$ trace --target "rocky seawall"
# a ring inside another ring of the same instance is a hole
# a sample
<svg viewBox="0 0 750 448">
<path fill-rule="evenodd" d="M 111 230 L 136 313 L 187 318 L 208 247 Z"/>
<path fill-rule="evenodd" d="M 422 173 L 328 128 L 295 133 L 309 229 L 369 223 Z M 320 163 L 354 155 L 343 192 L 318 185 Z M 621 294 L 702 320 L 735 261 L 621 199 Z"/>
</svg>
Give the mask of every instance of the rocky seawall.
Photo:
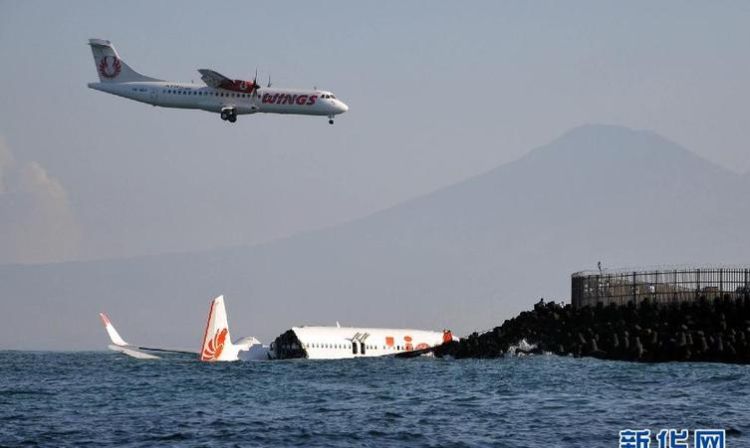
<svg viewBox="0 0 750 448">
<path fill-rule="evenodd" d="M 457 358 L 492 358 L 505 356 L 519 341 L 524 340 L 536 346 L 532 351 L 515 348 L 510 352 L 548 352 L 565 356 L 588 356 L 606 359 L 647 362 L 690 361 L 737 363 L 750 363 L 750 297 L 726 297 L 713 300 L 701 299 L 689 302 L 659 306 L 646 300 L 637 305 L 631 303 L 625 306 L 610 305 L 575 309 L 571 306 L 541 300 L 531 311 L 526 311 L 483 334 L 474 333 L 459 341 L 445 344 L 434 351 L 437 356 L 451 356 Z"/>
</svg>

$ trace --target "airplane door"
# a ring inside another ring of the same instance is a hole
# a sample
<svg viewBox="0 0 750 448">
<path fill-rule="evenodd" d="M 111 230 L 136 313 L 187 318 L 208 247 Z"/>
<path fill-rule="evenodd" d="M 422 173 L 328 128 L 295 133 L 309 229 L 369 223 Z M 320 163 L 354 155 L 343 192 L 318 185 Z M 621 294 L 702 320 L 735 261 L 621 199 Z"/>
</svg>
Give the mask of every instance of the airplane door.
<svg viewBox="0 0 750 448">
<path fill-rule="evenodd" d="M 150 89 L 149 96 L 150 101 L 155 104 L 157 102 L 158 98 L 158 89 L 155 87 Z"/>
</svg>

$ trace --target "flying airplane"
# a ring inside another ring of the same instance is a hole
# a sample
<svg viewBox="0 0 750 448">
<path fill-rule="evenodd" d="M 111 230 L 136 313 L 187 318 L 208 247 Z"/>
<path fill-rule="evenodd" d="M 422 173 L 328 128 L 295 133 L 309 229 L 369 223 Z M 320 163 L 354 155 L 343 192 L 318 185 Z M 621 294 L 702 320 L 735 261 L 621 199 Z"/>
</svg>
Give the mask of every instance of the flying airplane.
<svg viewBox="0 0 750 448">
<path fill-rule="evenodd" d="M 428 353 L 441 344 L 458 340 L 448 329 L 441 332 L 407 329 L 366 328 L 343 327 L 338 324 L 334 327 L 330 326 L 308 326 L 294 327 L 276 338 L 270 346 L 269 356 L 273 359 L 305 358 L 310 359 L 339 359 L 365 357 L 379 357 L 383 356 L 410 357 Z"/>
<path fill-rule="evenodd" d="M 205 86 L 190 83 L 166 81 L 142 75 L 131 68 L 119 55 L 110 41 L 101 39 L 89 39 L 100 82 L 87 84 L 90 88 L 156 106 L 187 109 L 199 109 L 220 114 L 222 120 L 234 123 L 240 114 L 268 113 L 327 116 L 330 124 L 334 124 L 334 117 L 347 111 L 349 107 L 331 92 L 323 90 L 281 89 L 271 87 L 270 78 L 267 87 L 261 88 L 256 79 L 251 80 L 232 80 L 211 69 L 198 69 Z"/>
<path fill-rule="evenodd" d="M 111 342 L 108 348 L 138 359 L 158 359 L 164 355 L 185 354 L 195 356 L 202 361 L 222 361 L 255 360 L 267 359 L 268 348 L 263 346 L 258 340 L 252 337 L 246 337 L 234 342 L 231 341 L 225 305 L 223 296 L 219 296 L 212 300 L 200 352 L 185 351 L 132 345 L 126 342 L 119 334 L 106 314 L 100 312 L 100 316 Z"/>
</svg>

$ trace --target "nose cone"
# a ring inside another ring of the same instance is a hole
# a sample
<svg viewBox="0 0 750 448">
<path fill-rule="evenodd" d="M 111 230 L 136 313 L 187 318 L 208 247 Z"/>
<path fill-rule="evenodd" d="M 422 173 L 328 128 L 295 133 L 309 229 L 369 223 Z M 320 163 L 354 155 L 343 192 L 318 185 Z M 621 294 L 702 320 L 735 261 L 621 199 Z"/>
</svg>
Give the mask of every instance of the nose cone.
<svg viewBox="0 0 750 448">
<path fill-rule="evenodd" d="M 347 105 L 343 102 L 339 100 L 337 104 L 337 110 L 339 114 L 343 113 L 348 111 L 349 109 L 348 105 Z"/>
</svg>

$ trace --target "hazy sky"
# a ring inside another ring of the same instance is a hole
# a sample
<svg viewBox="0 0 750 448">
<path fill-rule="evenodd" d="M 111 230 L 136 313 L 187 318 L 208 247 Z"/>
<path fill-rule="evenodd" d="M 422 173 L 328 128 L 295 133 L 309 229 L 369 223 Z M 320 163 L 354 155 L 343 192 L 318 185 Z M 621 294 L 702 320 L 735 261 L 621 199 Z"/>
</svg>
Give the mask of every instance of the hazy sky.
<svg viewBox="0 0 750 448">
<path fill-rule="evenodd" d="M 582 123 L 611 123 L 657 131 L 710 160 L 739 172 L 749 171 L 750 81 L 750 2 L 470 2 L 276 2 L 0 2 L 0 262 L 32 262 L 136 255 L 255 243 L 352 219 L 506 163 Z M 112 39 L 122 57 L 139 72 L 163 79 L 200 82 L 197 68 L 212 68 L 231 77 L 272 76 L 275 87 L 321 87 L 333 91 L 351 107 L 330 127 L 324 117 L 242 116 L 233 126 L 206 112 L 155 108 L 85 88 L 97 78 L 87 38 Z"/>
</svg>

